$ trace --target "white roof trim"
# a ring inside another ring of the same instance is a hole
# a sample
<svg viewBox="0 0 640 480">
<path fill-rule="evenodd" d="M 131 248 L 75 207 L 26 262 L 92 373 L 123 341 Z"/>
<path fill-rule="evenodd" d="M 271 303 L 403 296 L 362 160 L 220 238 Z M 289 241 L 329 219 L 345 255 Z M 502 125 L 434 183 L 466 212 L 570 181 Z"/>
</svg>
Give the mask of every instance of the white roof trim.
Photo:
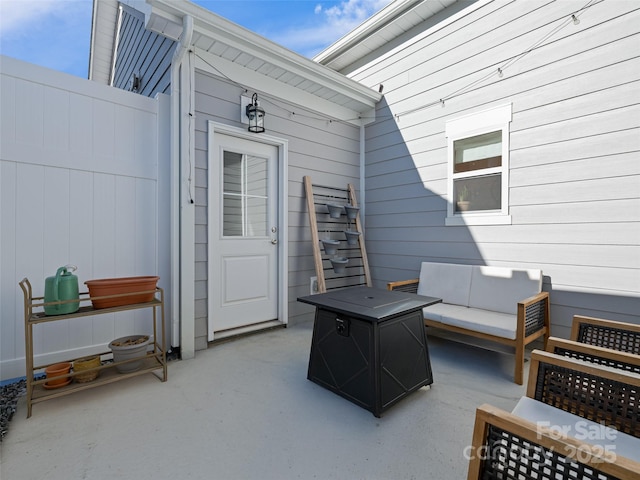
<svg viewBox="0 0 640 480">
<path fill-rule="evenodd" d="M 386 6 L 359 26 L 315 56 L 313 60 L 319 63 L 324 64 L 328 63 L 368 37 L 369 37 L 402 15 L 417 4 L 424 0 L 396 0 Z"/>
<path fill-rule="evenodd" d="M 91 39 L 89 57 L 89 64 L 88 79 L 104 84 L 109 84 L 112 63 L 113 41 L 114 43 L 118 6 L 118 0 L 93 0 Z"/>
<path fill-rule="evenodd" d="M 446 18 L 412 38 L 410 42 L 414 43 L 430 36 L 440 30 L 445 28 L 475 11 L 496 0 L 475 0 L 475 2 Z M 377 57 L 377 61 L 383 61 L 395 55 L 407 47 L 405 43 L 392 49 Z M 367 68 L 366 65 L 355 69 L 349 73 L 350 77 L 359 75 L 360 71 Z"/>
<path fill-rule="evenodd" d="M 190 15 L 194 20 L 194 32 L 239 50 L 245 54 L 269 63 L 335 92 L 337 96 L 344 95 L 361 105 L 353 111 L 359 113 L 369 112 L 381 98 L 381 94 L 328 68 L 283 47 L 257 34 L 223 18 L 206 9 L 186 0 L 146 0 L 151 7 L 151 15 L 147 19 L 147 27 L 168 37 L 168 30 L 175 36 L 177 25 L 181 29 L 183 16 Z"/>
<path fill-rule="evenodd" d="M 315 61 L 353 78 L 356 71 L 360 69 L 368 56 L 374 51 L 376 60 L 379 60 L 387 55 L 387 49 L 392 48 L 396 51 L 400 48 L 404 48 L 405 44 L 396 44 L 395 48 L 390 44 L 414 28 L 427 22 L 433 24 L 427 30 L 432 33 L 448 24 L 454 19 L 481 7 L 496 0 L 396 0 L 390 4 L 361 25 L 314 57 Z M 425 32 L 418 30 L 412 40 L 424 37 Z"/>
</svg>

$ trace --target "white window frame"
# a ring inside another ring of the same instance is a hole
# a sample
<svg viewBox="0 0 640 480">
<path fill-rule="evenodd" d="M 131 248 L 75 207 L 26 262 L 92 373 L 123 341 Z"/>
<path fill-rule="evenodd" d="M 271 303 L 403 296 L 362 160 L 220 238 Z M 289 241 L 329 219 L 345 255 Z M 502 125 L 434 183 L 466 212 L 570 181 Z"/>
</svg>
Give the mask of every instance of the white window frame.
<svg viewBox="0 0 640 480">
<path fill-rule="evenodd" d="M 447 152 L 447 198 L 451 200 L 447 202 L 447 216 L 445 220 L 445 226 L 474 225 L 511 224 L 511 217 L 509 213 L 509 126 L 512 119 L 512 104 L 509 103 L 471 114 L 446 122 Z M 502 130 L 502 159 L 501 166 L 482 170 L 482 174 L 477 171 L 461 174 L 456 174 L 455 178 L 467 177 L 473 177 L 495 173 L 501 173 L 501 210 L 456 212 L 454 208 L 454 141 Z"/>
</svg>

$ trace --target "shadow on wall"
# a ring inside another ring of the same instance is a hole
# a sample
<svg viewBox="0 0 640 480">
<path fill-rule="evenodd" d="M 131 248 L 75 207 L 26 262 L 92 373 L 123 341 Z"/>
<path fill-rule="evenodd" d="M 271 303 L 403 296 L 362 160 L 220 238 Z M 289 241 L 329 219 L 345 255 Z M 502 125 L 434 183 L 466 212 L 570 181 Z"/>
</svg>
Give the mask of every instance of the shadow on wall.
<svg viewBox="0 0 640 480">
<path fill-rule="evenodd" d="M 636 324 L 640 324 L 640 296 L 628 295 L 608 295 L 591 292 L 584 292 L 567 289 L 568 287 L 554 288 L 549 278 L 545 276 L 545 289 L 549 291 L 552 299 L 551 316 L 552 330 L 551 335 L 564 338 L 569 338 L 571 330 L 571 325 L 574 314 Z M 616 304 L 617 312 L 613 313 L 602 309 L 602 305 L 611 305 Z"/>
<path fill-rule="evenodd" d="M 445 226 L 448 206 L 446 196 L 447 184 L 446 140 L 443 132 L 421 132 L 422 125 L 404 127 L 401 133 L 384 97 L 378 106 L 377 117 L 381 119 L 366 128 L 366 243 L 374 286 L 384 288 L 388 281 L 417 278 L 422 261 L 463 264 L 486 265 L 485 261 L 467 225 Z"/>
<path fill-rule="evenodd" d="M 447 157 L 445 131 L 429 131 L 427 126 L 437 122 L 402 126 L 402 131 L 383 97 L 378 108 L 376 122 L 366 128 L 366 242 L 372 278 L 375 286 L 385 289 L 387 282 L 419 277 L 420 263 L 425 261 L 460 264 L 508 266 L 526 268 L 542 268 L 544 274 L 543 290 L 551 293 L 551 322 L 553 335 L 567 337 L 573 316 L 579 314 L 640 324 L 640 296 L 633 292 L 607 295 L 588 289 L 573 288 L 569 285 L 553 285 L 550 271 L 531 262 L 519 266 L 508 254 L 486 259 L 477 240 L 467 225 L 445 226 L 447 214 Z M 510 234 L 518 225 L 498 225 L 490 229 L 481 227 L 473 232 L 486 232 L 490 243 Z"/>
</svg>

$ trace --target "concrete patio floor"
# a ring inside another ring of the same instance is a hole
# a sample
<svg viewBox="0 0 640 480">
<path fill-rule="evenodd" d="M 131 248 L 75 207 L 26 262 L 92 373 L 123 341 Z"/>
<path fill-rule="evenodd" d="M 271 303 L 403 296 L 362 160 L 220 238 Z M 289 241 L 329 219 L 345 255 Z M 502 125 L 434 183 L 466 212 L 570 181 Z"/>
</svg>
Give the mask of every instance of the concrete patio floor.
<svg viewBox="0 0 640 480">
<path fill-rule="evenodd" d="M 429 346 L 434 378 L 432 388 L 423 388 L 396 404 L 380 418 L 305 379 L 312 332 L 312 322 L 236 339 L 196 353 L 196 359 L 170 362 L 168 380 L 165 384 L 149 374 L 34 405 L 32 418 L 26 420 L 26 404 L 23 396 L 1 447 L 0 477 L 4 480 L 149 479 L 281 480 L 298 479 L 427 479 L 442 480 L 466 478 L 467 464 L 463 450 L 470 444 L 476 407 L 486 402 L 510 411 L 526 390 L 512 382 L 514 356 L 429 336 Z"/>
</svg>

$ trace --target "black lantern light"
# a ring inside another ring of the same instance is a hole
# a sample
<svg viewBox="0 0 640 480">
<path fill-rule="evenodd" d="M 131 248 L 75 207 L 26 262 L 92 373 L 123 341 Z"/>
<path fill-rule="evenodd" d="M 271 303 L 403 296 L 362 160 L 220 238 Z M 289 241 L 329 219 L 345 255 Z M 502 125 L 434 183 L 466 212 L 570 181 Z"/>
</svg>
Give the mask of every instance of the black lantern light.
<svg viewBox="0 0 640 480">
<path fill-rule="evenodd" d="M 249 125 L 248 129 L 250 132 L 261 133 L 265 131 L 264 125 L 264 121 L 265 113 L 264 109 L 259 106 L 257 98 L 257 93 L 254 93 L 252 97 L 252 102 L 246 106 L 246 115 L 249 120 Z"/>
</svg>

